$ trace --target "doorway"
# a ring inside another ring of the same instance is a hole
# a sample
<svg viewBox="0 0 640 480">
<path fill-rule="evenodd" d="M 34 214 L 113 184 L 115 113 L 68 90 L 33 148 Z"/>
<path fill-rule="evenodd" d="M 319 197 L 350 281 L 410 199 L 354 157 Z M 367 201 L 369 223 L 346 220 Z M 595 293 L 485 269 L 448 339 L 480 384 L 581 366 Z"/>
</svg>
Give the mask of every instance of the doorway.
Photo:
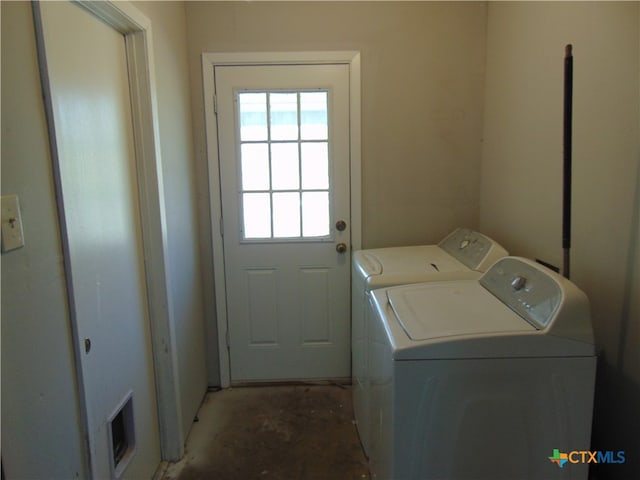
<svg viewBox="0 0 640 480">
<path fill-rule="evenodd" d="M 359 55 L 354 52 L 330 53 L 238 55 L 204 54 L 203 66 L 206 104 L 210 182 L 212 199 L 214 254 L 221 375 L 223 387 L 233 383 L 350 377 L 350 251 L 360 245 L 359 101 Z"/>
</svg>

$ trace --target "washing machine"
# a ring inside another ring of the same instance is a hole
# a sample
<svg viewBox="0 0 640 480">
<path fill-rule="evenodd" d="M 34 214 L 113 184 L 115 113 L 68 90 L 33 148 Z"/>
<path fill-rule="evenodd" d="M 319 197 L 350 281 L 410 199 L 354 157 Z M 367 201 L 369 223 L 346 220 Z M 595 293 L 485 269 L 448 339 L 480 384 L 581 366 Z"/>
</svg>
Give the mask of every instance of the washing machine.
<svg viewBox="0 0 640 480">
<path fill-rule="evenodd" d="M 421 282 L 461 279 L 477 279 L 494 262 L 508 254 L 504 248 L 492 239 L 478 232 L 465 228 L 459 228 L 451 233 L 436 245 L 427 245 L 361 250 L 354 253 L 352 264 L 352 392 L 355 419 L 364 452 L 368 455 L 369 445 L 368 425 L 366 421 L 368 409 L 367 380 L 367 296 L 369 292 L 377 288 Z"/>
<path fill-rule="evenodd" d="M 588 464 L 557 461 L 563 453 L 589 450 L 596 363 L 588 299 L 574 284 L 532 261 L 515 257 L 505 257 L 494 264 L 480 279 L 429 283 L 387 288 L 373 291 L 370 302 L 372 325 L 369 342 L 370 376 L 370 466 L 373 478 L 380 480 L 493 480 L 587 479 Z"/>
</svg>

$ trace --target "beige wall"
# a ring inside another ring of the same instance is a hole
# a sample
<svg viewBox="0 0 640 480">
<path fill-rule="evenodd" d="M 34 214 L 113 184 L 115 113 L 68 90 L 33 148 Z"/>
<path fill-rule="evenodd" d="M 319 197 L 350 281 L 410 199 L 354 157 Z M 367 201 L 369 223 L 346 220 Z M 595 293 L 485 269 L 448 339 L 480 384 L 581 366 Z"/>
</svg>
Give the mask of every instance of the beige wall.
<svg viewBox="0 0 640 480">
<path fill-rule="evenodd" d="M 367 248 L 437 241 L 458 225 L 475 226 L 478 214 L 480 153 L 485 51 L 486 5 L 481 2 L 282 2 L 188 2 L 187 9 L 190 67 L 197 157 L 202 169 L 200 191 L 207 191 L 201 63 L 201 52 L 356 50 L 361 51 L 362 99 L 362 162 L 363 246 Z"/>
<path fill-rule="evenodd" d="M 571 277 L 589 296 L 600 359 L 594 428 L 594 447 L 604 450 L 627 449 L 629 458 L 638 455 L 638 424 L 637 406 L 640 402 L 640 331 L 638 241 L 640 133 L 639 58 L 639 2 L 490 2 L 488 12 L 487 67 L 481 185 L 480 229 L 501 239 L 512 252 L 561 265 L 562 87 L 564 47 L 570 42 L 574 48 L 573 225 Z M 595 470 L 600 478 L 639 478 L 638 461 L 631 459 L 623 466 L 601 466 Z"/>
<path fill-rule="evenodd" d="M 135 2 L 135 6 L 152 21 L 161 152 L 164 186 L 169 258 L 168 270 L 176 338 L 183 423 L 186 436 L 191 426 L 206 390 L 207 383 L 206 368 L 204 307 L 199 254 L 198 199 L 197 195 L 191 115 L 186 36 L 187 29 L 184 4 L 180 2 Z"/>
</svg>

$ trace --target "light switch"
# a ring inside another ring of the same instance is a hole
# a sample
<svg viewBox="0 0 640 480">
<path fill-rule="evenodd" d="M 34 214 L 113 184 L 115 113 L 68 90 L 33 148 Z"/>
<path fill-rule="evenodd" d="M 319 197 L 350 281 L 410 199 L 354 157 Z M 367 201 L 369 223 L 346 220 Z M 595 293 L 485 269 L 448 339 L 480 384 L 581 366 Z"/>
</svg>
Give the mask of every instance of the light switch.
<svg viewBox="0 0 640 480">
<path fill-rule="evenodd" d="M 2 253 L 7 252 L 24 246 L 24 242 L 22 224 L 18 198 L 17 195 L 7 195 L 1 197 L 1 247 Z"/>
</svg>

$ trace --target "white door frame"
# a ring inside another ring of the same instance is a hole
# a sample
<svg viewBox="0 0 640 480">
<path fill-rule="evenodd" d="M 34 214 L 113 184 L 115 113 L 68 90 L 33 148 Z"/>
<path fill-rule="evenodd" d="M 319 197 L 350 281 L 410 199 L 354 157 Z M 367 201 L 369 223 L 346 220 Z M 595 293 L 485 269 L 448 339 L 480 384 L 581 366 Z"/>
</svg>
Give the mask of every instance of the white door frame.
<svg viewBox="0 0 640 480">
<path fill-rule="evenodd" d="M 217 125 L 215 102 L 214 67 L 226 65 L 326 64 L 348 64 L 350 73 L 349 95 L 350 99 L 350 169 L 351 223 L 351 250 L 361 249 L 361 171 L 360 76 L 360 53 L 356 51 L 333 51 L 317 52 L 251 52 L 229 53 L 202 53 L 203 84 L 205 111 L 207 158 L 208 164 L 213 256 L 220 379 L 222 388 L 230 386 L 230 362 L 227 313 L 223 240 L 220 230 L 222 218 L 221 191 L 218 148 Z"/>
<path fill-rule="evenodd" d="M 170 294 L 170 280 L 167 274 L 168 257 L 166 220 L 158 123 L 151 21 L 128 1 L 98 2 L 87 0 L 75 2 L 124 35 L 127 54 L 138 183 L 149 313 L 152 342 L 162 459 L 168 461 L 176 461 L 184 455 L 182 418 L 173 312 Z M 76 371 L 80 389 L 84 388 L 79 359 L 82 355 L 73 303 L 73 291 L 70 276 L 69 255 L 59 164 L 55 142 L 55 130 L 39 5 L 36 1 L 33 7 L 40 66 L 54 170 L 54 178 L 62 235 L 62 239 L 72 332 L 75 347 Z M 86 432 L 88 424 L 84 395 L 81 391 L 80 398 L 86 443 L 88 439 Z"/>
</svg>

